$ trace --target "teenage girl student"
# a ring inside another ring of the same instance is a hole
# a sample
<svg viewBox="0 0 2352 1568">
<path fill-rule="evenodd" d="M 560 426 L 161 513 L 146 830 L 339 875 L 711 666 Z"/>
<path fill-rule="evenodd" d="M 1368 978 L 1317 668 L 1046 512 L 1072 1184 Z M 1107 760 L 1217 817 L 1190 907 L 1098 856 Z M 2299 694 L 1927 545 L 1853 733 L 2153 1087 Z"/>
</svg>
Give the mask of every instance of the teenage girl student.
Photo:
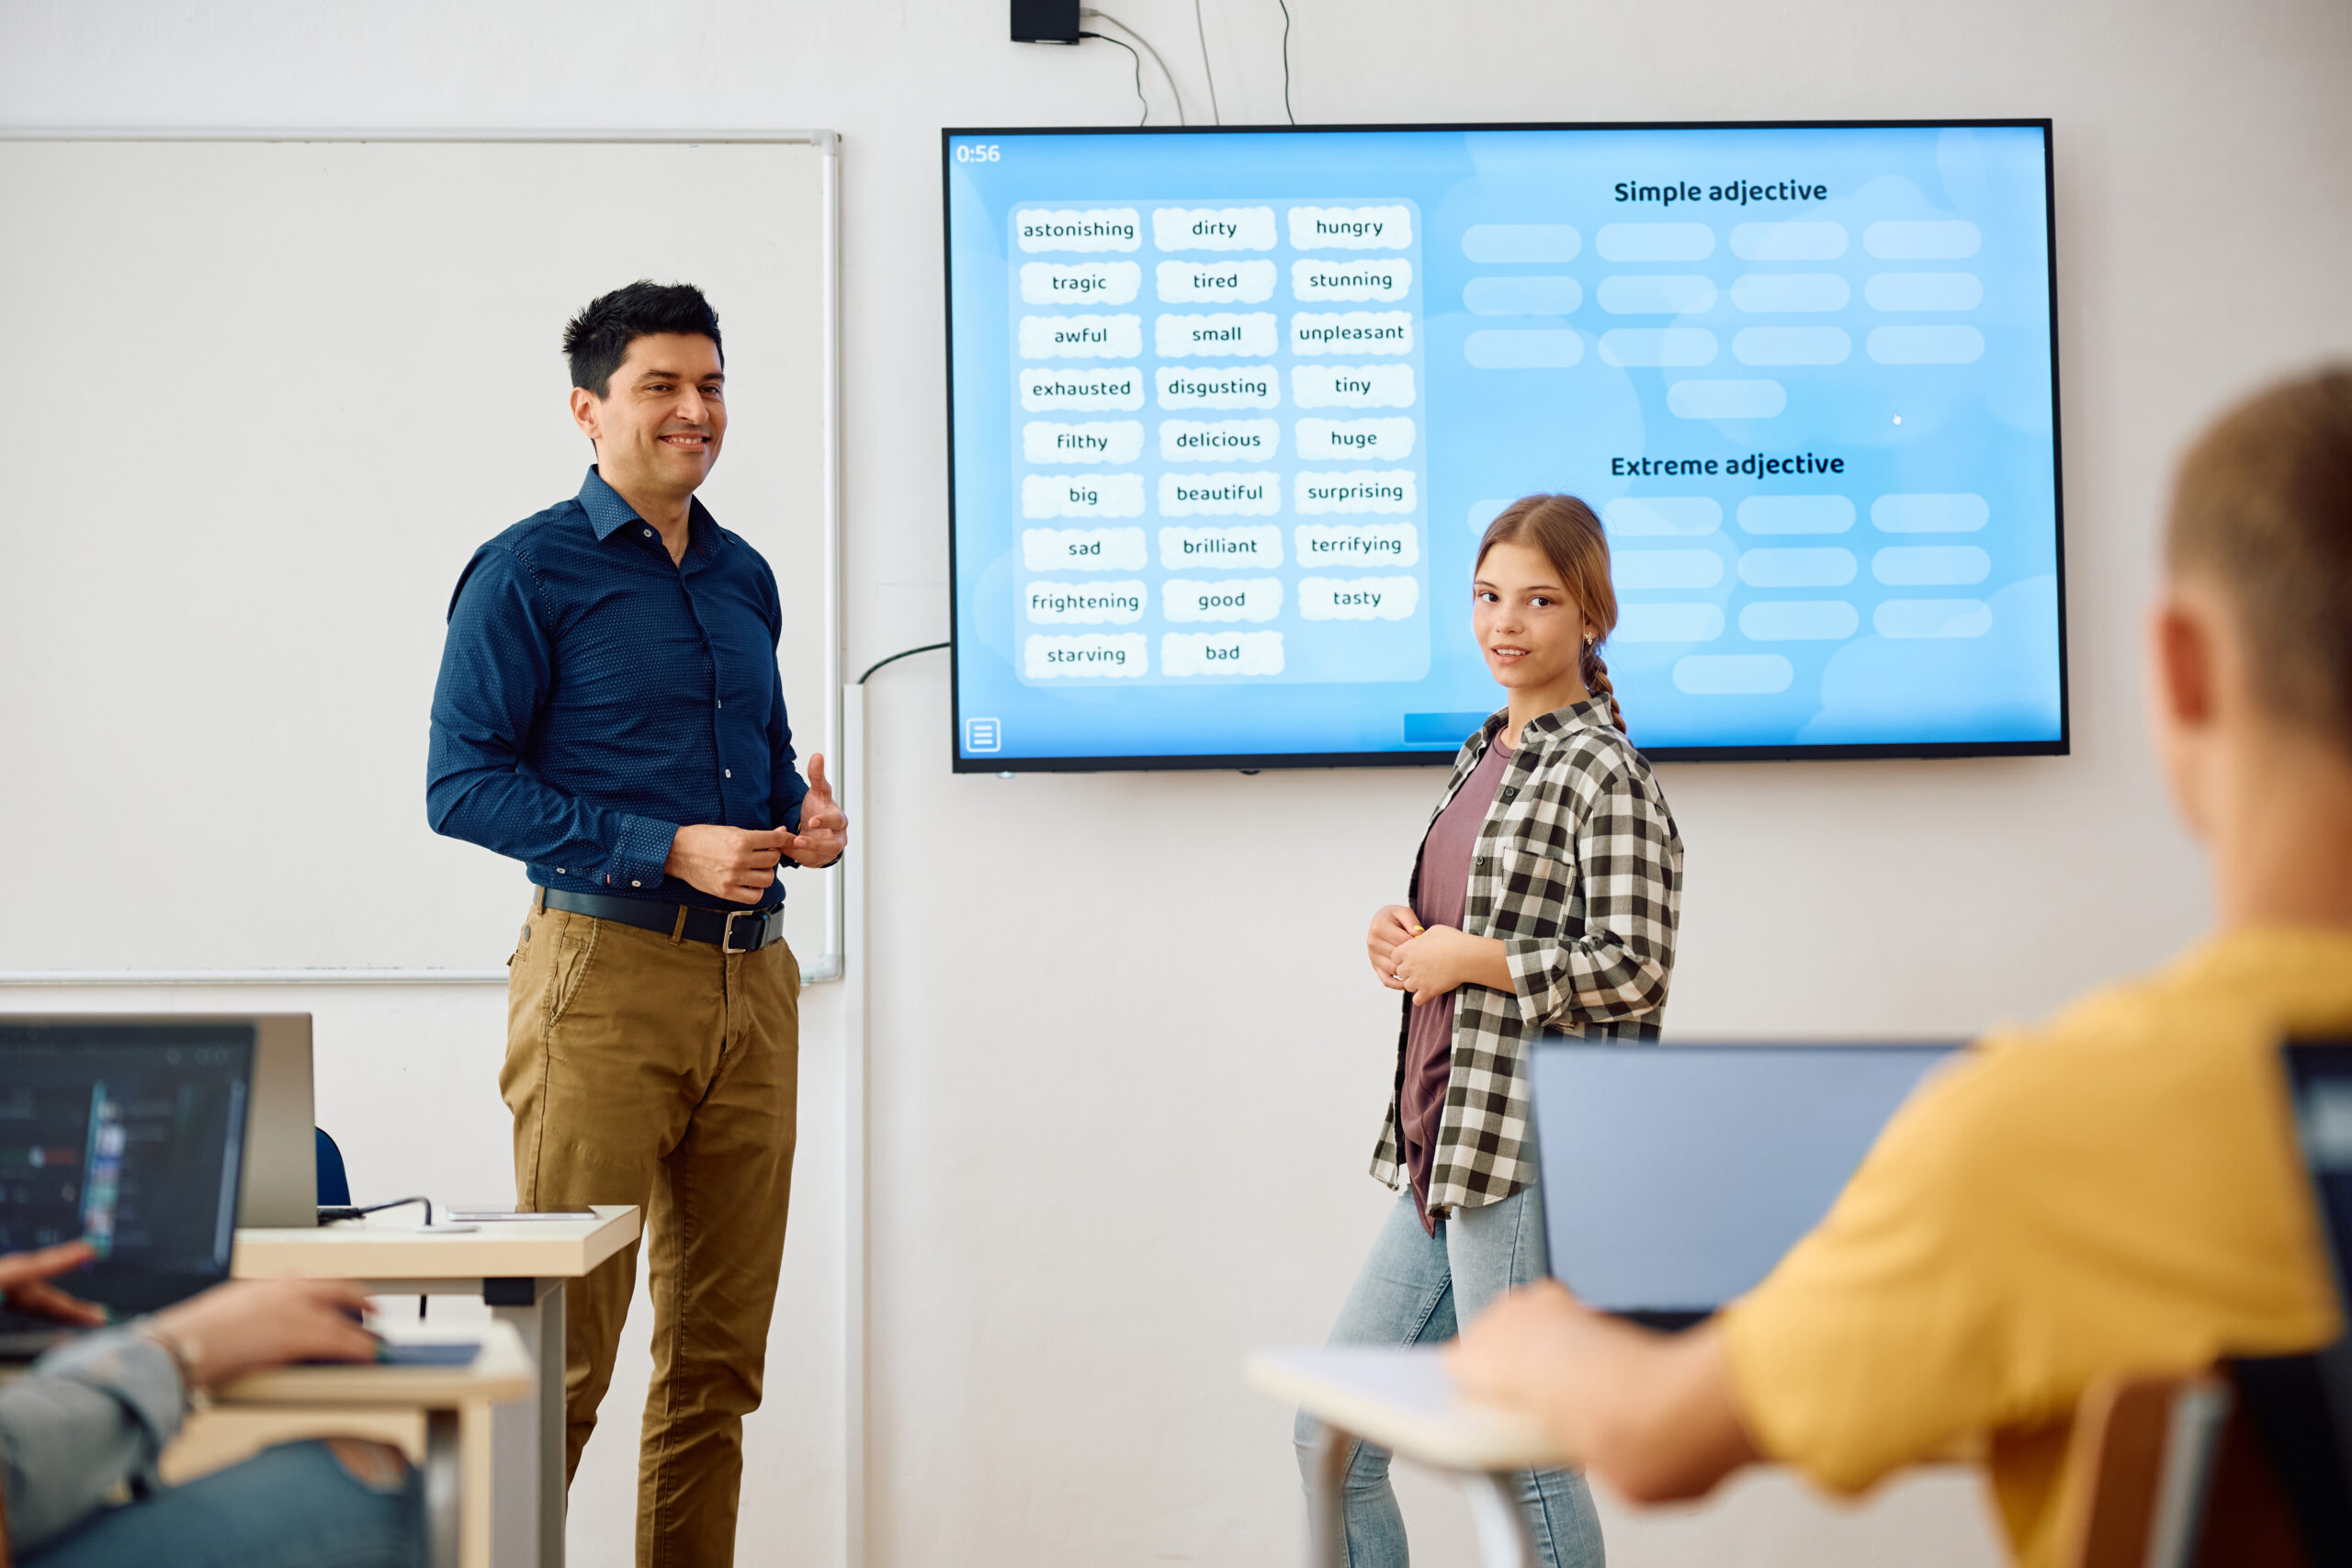
<svg viewBox="0 0 2352 1568">
<path fill-rule="evenodd" d="M 1681 880 L 1681 842 L 1655 777 L 1630 742 L 1599 650 L 1617 618 L 1606 537 L 1589 507 L 1571 496 L 1534 495 L 1512 503 L 1487 529 L 1475 567 L 1473 626 L 1487 663 L 1510 702 L 1464 742 L 1416 860 L 1409 903 L 1379 909 L 1366 938 L 1371 966 L 1385 986 L 1406 993 L 1393 1097 L 1372 1172 L 1400 1193 L 1331 1333 L 1331 1344 L 1410 1344 L 1443 1341 L 1498 1296 L 1547 1272 L 1523 1067 L 1528 1043 L 1546 1030 L 1631 1043 L 1656 1042 L 1671 970 Z M 1544 1568 L 1600 1568 L 1604 1551 L 1590 1496 L 1580 1474 L 1551 1471 L 1521 1476 L 1520 1491 Z M 1344 1480 L 1347 1561 L 1351 1568 L 1405 1568 L 1408 1547 L 1384 1450 L 1359 1443 Z M 1302 1413 L 1297 1432 L 1302 1467 L 1312 1464 L 1316 1425 Z"/>
</svg>

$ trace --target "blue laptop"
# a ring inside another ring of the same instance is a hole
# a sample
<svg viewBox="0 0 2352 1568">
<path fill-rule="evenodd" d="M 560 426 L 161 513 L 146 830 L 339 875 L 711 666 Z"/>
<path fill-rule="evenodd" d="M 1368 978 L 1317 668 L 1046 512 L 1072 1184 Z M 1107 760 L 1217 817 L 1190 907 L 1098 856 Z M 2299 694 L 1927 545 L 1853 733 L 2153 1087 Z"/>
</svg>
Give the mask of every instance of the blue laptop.
<svg viewBox="0 0 2352 1568">
<path fill-rule="evenodd" d="M 1551 1036 L 1536 1043 L 1532 1059 L 1533 1117 L 1551 1272 L 1590 1305 L 1653 1326 L 1679 1328 L 1699 1321 L 1760 1281 L 1791 1247 L 1822 1219 L 1887 1122 L 1925 1077 L 1960 1048 L 1954 1043 L 1701 1044 L 1631 1046 Z"/>
</svg>

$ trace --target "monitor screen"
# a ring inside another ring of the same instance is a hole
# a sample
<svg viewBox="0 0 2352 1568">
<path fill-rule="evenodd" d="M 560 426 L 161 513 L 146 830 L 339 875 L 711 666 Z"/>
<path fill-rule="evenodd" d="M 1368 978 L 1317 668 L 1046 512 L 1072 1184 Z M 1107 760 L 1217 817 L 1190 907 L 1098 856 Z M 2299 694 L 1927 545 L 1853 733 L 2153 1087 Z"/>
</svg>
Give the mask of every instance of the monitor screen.
<svg viewBox="0 0 2352 1568">
<path fill-rule="evenodd" d="M 2053 752 L 2066 750 L 2048 122 L 1917 123 L 944 132 L 956 768 L 960 771 L 1442 762 L 1502 700 L 1470 628 L 1476 545 L 1506 502 L 1539 491 L 1582 497 L 1606 528 L 1620 615 L 1604 650 L 1633 740 L 1654 759 Z"/>
<path fill-rule="evenodd" d="M 2294 1506 L 2312 1562 L 2352 1562 L 2352 1335 L 2342 1335 L 2312 1355 L 2240 1362 L 2235 1369 L 2238 1392 L 2246 1399 L 2271 1453 L 2300 1455 L 2300 1462 L 2280 1464 L 2278 1475 Z M 2338 1040 L 2290 1042 L 2283 1052 L 2298 1139 L 2332 1261 L 2340 1304 L 2352 1280 L 2352 1042 Z"/>
<path fill-rule="evenodd" d="M 1532 1093 L 1551 1271 L 1588 1303 L 1607 1311 L 1667 1317 L 1703 1315 L 1756 1285 L 1826 1213 L 1894 1112 L 1954 1046 L 1942 1044 L 1683 1045 L 1640 1048 L 1545 1040 L 1532 1053 Z"/>
<path fill-rule="evenodd" d="M 66 1292 L 124 1312 L 144 1311 L 181 1298 L 226 1277 L 231 1263 L 254 1051 L 254 1028 L 248 1024 L 0 1025 L 0 1253 L 27 1251 L 82 1238 L 98 1253 L 92 1266 L 57 1280 Z"/>
<path fill-rule="evenodd" d="M 2300 1144 L 2340 1277 L 2352 1277 L 2352 1042 L 2313 1042 L 2293 1044 L 2285 1054 Z"/>
</svg>

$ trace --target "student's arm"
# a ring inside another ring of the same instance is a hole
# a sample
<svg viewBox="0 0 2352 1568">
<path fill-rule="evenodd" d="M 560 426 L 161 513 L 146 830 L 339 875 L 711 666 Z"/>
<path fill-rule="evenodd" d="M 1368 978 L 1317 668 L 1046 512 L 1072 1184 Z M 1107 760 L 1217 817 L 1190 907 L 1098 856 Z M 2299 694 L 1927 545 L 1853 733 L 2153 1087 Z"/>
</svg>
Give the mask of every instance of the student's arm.
<svg viewBox="0 0 2352 1568">
<path fill-rule="evenodd" d="M 1721 1337 L 1711 1325 L 1676 1335 L 1658 1334 L 1596 1314 L 1552 1280 L 1510 1293 L 1472 1323 L 1449 1355 L 1457 1377 L 1475 1396 L 1536 1416 L 1561 1444 L 1570 1463 L 1598 1475 L 1633 1503 L 1659 1503 L 1700 1497 L 1733 1471 L 1760 1457 L 1741 1421 Z"/>
<path fill-rule="evenodd" d="M 2007 1427 L 2045 1428 L 2066 1413 L 2101 1366 L 2116 1366 L 2115 1326 L 2146 1309 L 2148 1280 L 2166 1277 L 2119 1245 L 2097 1190 L 2067 1192 L 2096 1179 L 2080 1162 L 2079 1104 L 2104 1104 L 2049 1076 L 2054 1053 L 2017 1049 L 1971 1055 L 1928 1081 L 1893 1119 L 1824 1219 L 1759 1283 L 1702 1326 L 1675 1337 L 1656 1336 L 1590 1313 L 1553 1284 L 1512 1295 L 1467 1326 L 1460 1374 L 1483 1395 L 1536 1413 L 1577 1456 L 1634 1498 L 1691 1496 L 1758 1454 L 1798 1469 L 1824 1488 L 1857 1493 L 1900 1466 L 1949 1451 L 1956 1439 Z"/>
<path fill-rule="evenodd" d="M 1582 933 L 1553 937 L 1514 936 L 1503 940 L 1509 980 L 1498 987 L 1516 992 L 1525 1021 L 1539 1027 L 1579 1021 L 1622 1021 L 1643 1017 L 1663 1007 L 1673 962 L 1675 895 L 1679 877 L 1673 825 L 1655 795 L 1621 765 L 1598 781 L 1594 797 L 1581 816 L 1576 844 L 1577 874 L 1585 904 Z"/>
<path fill-rule="evenodd" d="M 137 1477 L 153 1481 L 155 1461 L 178 1428 L 183 1414 L 182 1384 L 170 1353 L 125 1328 L 87 1337 L 43 1359 L 31 1374 L 0 1389 L 0 1475 L 4 1475 L 9 1551 L 20 1559 L 99 1508 L 116 1487 Z"/>
<path fill-rule="evenodd" d="M 1449 926 L 1426 927 L 1392 948 L 1389 957 L 1391 987 L 1413 991 L 1416 1005 L 1444 996 L 1463 985 L 1482 985 L 1509 992 L 1513 987 L 1505 942 L 1498 939 L 1473 936 Z"/>
<path fill-rule="evenodd" d="M 180 1421 L 181 1405 L 179 1379 L 167 1353 L 119 1333 L 86 1337 L 44 1360 L 39 1372 L 0 1388 L 0 1495 L 5 1497 L 8 1547 L 16 1553 L 27 1552 L 97 1506 L 114 1486 L 148 1468 Z M 87 1264 L 95 1255 L 88 1244 L 78 1242 L 0 1258 L 0 1294 L 11 1308 L 80 1326 L 104 1323 L 104 1311 L 71 1295 L 51 1281 Z"/>
<path fill-rule="evenodd" d="M 427 787 L 428 819 L 433 829 L 530 864 L 556 865 L 619 888 L 659 886 L 678 826 L 602 807 L 549 785 L 524 762 L 524 748 L 546 700 L 553 679 L 553 642 L 539 617 L 530 570 L 508 550 L 490 546 L 474 557 L 453 598 L 444 655 L 432 705 Z"/>
<path fill-rule="evenodd" d="M 181 1427 L 188 1393 L 229 1382 L 250 1371 L 302 1361 L 366 1362 L 374 1357 L 376 1341 L 360 1322 L 368 1299 L 356 1284 L 332 1280 L 243 1280 L 215 1287 L 139 1323 L 78 1338 L 41 1358 L 25 1377 L 0 1390 L 0 1477 L 5 1477 L 7 1539 L 12 1554 L 26 1555 L 97 1511 L 119 1484 L 154 1485 L 158 1456 Z"/>
<path fill-rule="evenodd" d="M 1672 897 L 1678 881 L 1673 826 L 1654 797 L 1621 768 L 1599 781 L 1595 799 L 1584 813 L 1576 849 L 1585 904 L 1584 931 L 1570 937 L 1477 937 L 1446 927 L 1431 928 L 1392 950 L 1391 974 L 1397 987 L 1412 990 L 1419 1004 L 1464 985 L 1478 985 L 1515 994 L 1527 1022 L 1540 1027 L 1583 1020 L 1629 1020 L 1655 1011 L 1664 1004 L 1673 955 Z"/>
</svg>

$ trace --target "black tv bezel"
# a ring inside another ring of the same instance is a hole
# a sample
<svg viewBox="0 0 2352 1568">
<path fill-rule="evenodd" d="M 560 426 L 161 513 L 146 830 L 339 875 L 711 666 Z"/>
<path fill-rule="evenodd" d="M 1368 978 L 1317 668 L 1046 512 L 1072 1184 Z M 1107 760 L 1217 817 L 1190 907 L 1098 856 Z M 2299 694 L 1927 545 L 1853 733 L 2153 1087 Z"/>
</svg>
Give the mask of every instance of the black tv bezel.
<svg viewBox="0 0 2352 1568">
<path fill-rule="evenodd" d="M 971 137 L 1568 131 L 2032 128 L 2041 131 L 2043 152 L 2051 376 L 2051 415 L 2060 716 L 2058 736 L 2048 740 L 1636 748 L 1651 761 L 1767 761 L 2059 756 L 2071 755 L 2071 694 L 2069 671 L 2056 239 L 2053 121 L 2048 117 L 2008 118 L 1518 122 L 1454 122 L 1313 125 L 943 128 L 941 137 L 943 278 L 951 678 L 951 772 L 957 773 L 1159 772 L 1451 765 L 1456 752 L 1437 747 L 1409 751 L 1205 754 L 1091 757 L 966 756 L 963 742 L 960 615 L 957 565 L 951 182 L 956 139 Z"/>
</svg>

